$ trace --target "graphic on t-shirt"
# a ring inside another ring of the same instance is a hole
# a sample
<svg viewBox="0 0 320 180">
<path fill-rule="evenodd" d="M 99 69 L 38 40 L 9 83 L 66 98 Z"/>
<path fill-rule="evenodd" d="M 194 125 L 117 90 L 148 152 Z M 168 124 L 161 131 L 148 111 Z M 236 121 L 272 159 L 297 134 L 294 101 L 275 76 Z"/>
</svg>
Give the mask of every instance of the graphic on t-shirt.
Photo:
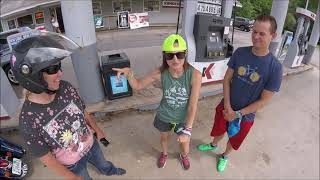
<svg viewBox="0 0 320 180">
<path fill-rule="evenodd" d="M 255 68 L 251 68 L 250 65 L 246 65 L 246 67 L 244 66 L 239 66 L 238 71 L 238 75 L 241 76 L 249 77 L 252 82 L 256 82 L 259 81 L 260 77 L 260 76 L 257 72 L 257 67 Z"/>
<path fill-rule="evenodd" d="M 174 82 L 169 88 L 165 90 L 164 95 L 164 96 L 166 100 L 168 105 L 173 108 L 179 108 L 186 104 L 188 102 L 189 96 L 188 96 L 186 88 L 182 86 L 179 82 Z"/>
<path fill-rule="evenodd" d="M 90 133 L 88 128 L 85 126 L 85 122 L 80 121 L 84 121 L 83 114 L 81 110 L 72 102 L 67 106 L 44 126 L 43 128 L 49 135 L 58 145 L 61 149 L 74 152 L 84 153 L 85 149 L 85 144 L 88 137 Z M 71 121 L 69 120 L 74 119 Z"/>
</svg>

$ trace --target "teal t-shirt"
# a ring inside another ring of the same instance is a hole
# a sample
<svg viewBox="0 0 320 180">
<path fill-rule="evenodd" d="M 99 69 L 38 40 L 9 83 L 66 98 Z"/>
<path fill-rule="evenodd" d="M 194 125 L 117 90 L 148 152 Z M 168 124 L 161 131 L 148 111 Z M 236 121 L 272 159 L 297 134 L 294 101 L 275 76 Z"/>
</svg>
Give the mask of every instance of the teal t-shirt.
<svg viewBox="0 0 320 180">
<path fill-rule="evenodd" d="M 161 75 L 161 80 L 163 92 L 163 96 L 158 109 L 157 116 L 161 121 L 173 123 L 184 123 L 187 115 L 187 111 L 189 102 L 189 98 L 191 93 L 191 84 L 192 76 L 194 68 L 190 66 L 187 69 L 180 78 L 176 78 L 172 77 L 168 70 L 165 70 Z"/>
</svg>

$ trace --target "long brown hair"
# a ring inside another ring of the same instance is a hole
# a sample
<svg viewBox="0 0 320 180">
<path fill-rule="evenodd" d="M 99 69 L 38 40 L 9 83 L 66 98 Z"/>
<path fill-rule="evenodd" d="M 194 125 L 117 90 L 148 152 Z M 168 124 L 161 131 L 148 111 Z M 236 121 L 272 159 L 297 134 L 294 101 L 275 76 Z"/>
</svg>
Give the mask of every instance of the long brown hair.
<svg viewBox="0 0 320 180">
<path fill-rule="evenodd" d="M 160 71 L 161 73 L 165 71 L 165 70 L 169 68 L 169 64 L 168 66 L 167 61 L 164 57 L 164 53 L 165 53 L 163 50 L 162 54 L 163 54 L 162 58 L 163 56 L 162 66 L 161 64 Z M 184 60 L 184 64 L 183 65 L 184 71 L 186 71 L 190 65 L 187 60 L 187 56 L 186 56 Z M 187 55 L 187 51 L 186 54 Z"/>
</svg>

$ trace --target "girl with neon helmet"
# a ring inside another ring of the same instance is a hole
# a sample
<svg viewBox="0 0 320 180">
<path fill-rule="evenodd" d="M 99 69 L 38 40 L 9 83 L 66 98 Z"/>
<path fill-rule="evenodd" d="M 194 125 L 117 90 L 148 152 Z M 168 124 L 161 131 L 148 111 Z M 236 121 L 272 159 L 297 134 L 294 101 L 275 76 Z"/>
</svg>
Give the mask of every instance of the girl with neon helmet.
<svg viewBox="0 0 320 180">
<path fill-rule="evenodd" d="M 13 54 L 11 60 L 11 66 L 15 75 L 21 86 L 28 90 L 28 93 L 23 104 L 19 118 L 20 131 L 33 157 L 38 158 L 49 168 L 68 179 L 82 179 L 86 180 L 91 179 L 87 170 L 87 163 L 89 162 L 99 170 L 103 175 L 121 175 L 127 173 L 124 169 L 115 167 L 111 162 L 106 160 L 93 134 L 96 133 L 98 139 L 104 138 L 105 134 L 97 125 L 93 117 L 86 112 L 84 103 L 74 87 L 69 82 L 61 80 L 63 73 L 61 69 L 61 61 L 70 56 L 79 47 L 75 43 L 64 36 L 56 33 L 45 32 L 25 39 L 18 43 L 13 49 Z"/>
<path fill-rule="evenodd" d="M 180 143 L 182 152 L 180 153 L 179 158 L 183 168 L 186 170 L 190 168 L 190 162 L 188 156 L 190 139 L 192 130 L 193 122 L 195 118 L 197 108 L 197 104 L 201 85 L 201 73 L 188 64 L 186 59 L 187 49 L 186 41 L 179 34 L 172 34 L 165 39 L 162 46 L 162 50 L 163 58 L 161 67 L 156 69 L 146 76 L 140 79 L 135 79 L 133 72 L 130 68 L 113 68 L 113 70 L 117 72 L 118 79 L 122 73 L 126 76 L 132 88 L 136 90 L 140 90 L 143 89 L 154 82 L 160 82 L 162 86 L 163 95 L 154 120 L 154 127 L 160 131 L 160 141 L 162 149 L 157 163 L 159 168 L 163 168 L 165 165 L 168 158 L 168 143 L 170 131 L 177 133 L 177 142 Z"/>
</svg>

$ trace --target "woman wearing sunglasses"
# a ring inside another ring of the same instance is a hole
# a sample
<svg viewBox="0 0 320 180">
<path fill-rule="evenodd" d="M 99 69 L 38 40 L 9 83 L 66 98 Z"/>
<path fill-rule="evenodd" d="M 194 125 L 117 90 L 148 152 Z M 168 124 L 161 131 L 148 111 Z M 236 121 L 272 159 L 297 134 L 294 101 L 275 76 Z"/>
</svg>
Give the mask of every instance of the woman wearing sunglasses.
<svg viewBox="0 0 320 180">
<path fill-rule="evenodd" d="M 28 90 L 20 115 L 20 129 L 27 146 L 33 156 L 40 159 L 46 166 L 67 179 L 91 179 L 87 170 L 87 162 L 93 165 L 104 175 L 121 175 L 126 173 L 125 169 L 115 167 L 112 163 L 106 160 L 93 134 L 95 131 L 99 139 L 105 137 L 104 132 L 98 127 L 93 118 L 85 110 L 85 105 L 75 88 L 69 83 L 61 80 L 63 74 L 61 70 L 61 61 L 70 55 L 77 46 L 69 40 L 58 34 L 40 34 L 42 35 L 27 38 L 23 40 L 14 47 L 12 56 L 11 65 L 15 75 L 21 86 Z"/>
<path fill-rule="evenodd" d="M 187 45 L 184 39 L 180 35 L 172 34 L 165 39 L 162 46 L 163 56 L 162 66 L 152 72 L 148 75 L 141 79 L 136 79 L 131 69 L 127 68 L 118 69 L 117 67 L 112 69 L 117 72 L 118 79 L 122 73 L 126 76 L 132 88 L 136 90 L 140 90 L 155 82 L 161 82 L 163 92 L 163 96 L 154 121 L 154 127 L 160 131 L 160 141 L 162 150 L 157 163 L 159 168 L 163 168 L 165 165 L 168 158 L 168 140 L 170 131 L 174 131 L 178 135 L 177 140 L 180 143 L 182 151 L 179 155 L 180 162 L 185 170 L 190 169 L 190 164 L 188 156 L 190 139 L 192 131 L 193 122 L 195 118 L 197 108 L 197 104 L 201 85 L 201 73 L 189 65 L 186 59 Z"/>
</svg>

